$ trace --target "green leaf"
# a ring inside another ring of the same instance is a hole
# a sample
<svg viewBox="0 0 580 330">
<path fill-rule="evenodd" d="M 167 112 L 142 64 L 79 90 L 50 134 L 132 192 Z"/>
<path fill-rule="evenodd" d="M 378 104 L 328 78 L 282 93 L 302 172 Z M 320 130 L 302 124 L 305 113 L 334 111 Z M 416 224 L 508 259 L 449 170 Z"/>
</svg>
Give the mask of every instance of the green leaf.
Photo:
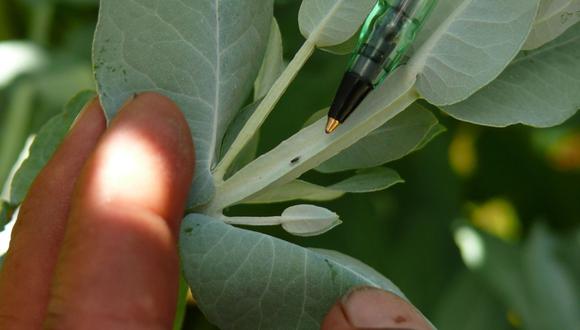
<svg viewBox="0 0 580 330">
<path fill-rule="evenodd" d="M 404 182 L 396 171 L 387 168 L 380 167 L 372 169 L 359 170 L 356 175 L 338 183 L 330 186 L 331 189 L 353 193 L 364 193 L 384 190 L 398 183 Z"/>
<path fill-rule="evenodd" d="M 243 128 L 245 124 L 255 111 L 262 100 L 258 100 L 242 108 L 229 126 L 224 135 L 221 148 L 221 153 L 220 158 L 222 158 L 229 149 L 237 136 Z M 255 159 L 258 150 L 260 133 L 258 130 L 248 143 L 240 152 L 234 161 L 226 174 L 226 178 Z"/>
<path fill-rule="evenodd" d="M 340 44 L 333 46 L 322 48 L 321 49 L 332 54 L 339 55 L 345 55 L 353 53 L 357 45 L 358 45 L 360 33 L 360 28 L 353 36 L 346 41 Z"/>
<path fill-rule="evenodd" d="M 12 205 L 10 205 L 7 201 L 1 200 L 0 201 L 0 232 L 4 231 L 5 226 L 11 221 L 13 215 L 16 208 Z"/>
<path fill-rule="evenodd" d="M 244 202 L 246 204 L 261 204 L 285 202 L 295 200 L 324 201 L 332 200 L 340 197 L 347 193 L 365 193 L 384 190 L 396 184 L 404 182 L 400 177 L 397 172 L 391 169 L 381 167 L 372 169 L 358 171 L 355 175 L 335 184 L 326 187 L 314 184 L 301 180 L 295 180 L 289 183 L 279 187 L 271 187 L 258 195 Z"/>
<path fill-rule="evenodd" d="M 415 104 L 415 105 L 403 112 L 350 147 L 344 150 L 334 157 L 320 165 L 316 170 L 327 173 L 344 171 L 354 169 L 375 167 L 401 158 L 412 152 L 420 146 L 425 139 L 432 135 L 432 130 L 436 128 L 438 124 L 436 117 L 427 110 Z"/>
<path fill-rule="evenodd" d="M 281 226 L 289 233 L 298 236 L 304 236 L 304 237 L 321 235 L 342 223 L 337 214 L 324 208 L 311 205 L 297 205 L 286 209 L 282 214 Z"/>
<path fill-rule="evenodd" d="M 24 199 L 32 183 L 38 174 L 50 159 L 68 132 L 75 119 L 87 103 L 95 97 L 95 93 L 91 91 L 86 91 L 80 93 L 72 99 L 64 108 L 63 112 L 59 114 L 47 122 L 39 131 L 30 148 L 28 157 L 22 164 L 13 178 L 10 190 L 10 203 L 14 205 L 20 204 Z"/>
<path fill-rule="evenodd" d="M 524 246 L 516 246 L 503 242 L 498 239 L 468 227 L 462 227 L 457 230 L 455 236 L 465 261 L 469 268 L 478 273 L 502 300 L 505 304 L 511 308 L 522 318 L 525 329 L 535 330 L 546 329 L 577 329 L 580 325 L 580 297 L 575 289 L 573 278 L 569 272 L 559 261 L 555 249 L 555 242 L 556 238 L 549 234 L 543 226 L 535 226 L 528 241 Z"/>
<path fill-rule="evenodd" d="M 411 71 L 417 74 L 417 88 L 421 96 L 433 104 L 438 106 L 454 104 L 465 99 L 495 79 L 515 57 L 525 41 L 535 18 L 539 0 L 452 0 L 448 1 L 439 1 L 432 16 L 427 22 L 418 44 L 418 49 L 410 61 Z"/>
<path fill-rule="evenodd" d="M 447 130 L 447 128 L 441 124 L 436 124 L 438 125 L 433 126 L 427 134 L 421 143 L 416 147 L 415 151 L 421 150 L 422 149 L 434 139 L 441 134 L 445 133 Z"/>
<path fill-rule="evenodd" d="M 222 139 L 227 128 L 253 87 L 267 44 L 272 18 L 273 0 L 245 0 L 187 1 L 169 0 L 161 2 L 140 0 L 130 1 L 102 0 L 93 50 L 94 63 L 101 101 L 108 116 L 112 117 L 129 97 L 137 92 L 154 91 L 168 96 L 180 106 L 190 126 L 196 146 L 196 174 L 188 203 L 190 207 L 207 203 L 214 194 L 214 185 L 210 169 L 217 163 Z"/>
<path fill-rule="evenodd" d="M 319 47 L 327 47 L 339 45 L 349 40 L 360 28 L 376 1 L 374 0 L 304 0 L 300 8 L 299 17 L 299 23 L 301 34 Z"/>
<path fill-rule="evenodd" d="M 536 49 L 553 40 L 559 36 L 576 23 L 580 21 L 580 1 L 576 0 L 541 0 L 539 10 L 532 30 L 523 48 L 526 50 Z"/>
<path fill-rule="evenodd" d="M 237 204 L 241 201 L 256 195 L 272 186 L 281 186 L 296 179 L 309 170 L 357 142 L 364 136 L 381 126 L 400 113 L 417 100 L 418 95 L 413 91 L 414 77 L 403 67 L 395 72 L 363 101 L 357 111 L 340 127 L 332 134 L 324 134 L 324 128 L 327 122 L 324 118 L 305 128 L 270 151 L 264 154 L 243 168 L 218 187 L 215 198 L 206 207 L 208 212 L 220 213 L 225 207 Z"/>
<path fill-rule="evenodd" d="M 447 289 L 444 295 L 438 305 L 434 318 L 434 322 L 440 329 L 453 330 L 508 330 L 513 329 L 509 324 L 506 317 L 507 309 L 488 289 L 485 284 L 478 280 L 476 276 L 465 271 L 451 281 L 451 287 Z"/>
<path fill-rule="evenodd" d="M 483 125 L 501 127 L 520 123 L 538 127 L 548 127 L 558 125 L 575 114 L 580 107 L 580 39 L 580 24 L 579 23 L 557 39 L 537 50 L 521 53 L 502 75 L 492 83 L 465 101 L 449 107 L 443 107 L 445 111 L 457 119 Z"/>
<path fill-rule="evenodd" d="M 200 308 L 210 321 L 222 329 L 319 329 L 322 320 L 333 304 L 351 288 L 363 285 L 382 288 L 404 299 L 403 295 L 394 284 L 374 271 L 369 271 L 369 266 L 361 267 L 359 263 L 354 264 L 337 257 L 330 257 L 266 235 L 233 227 L 206 216 L 194 214 L 186 217 L 182 225 L 180 247 L 186 278 Z"/>
<path fill-rule="evenodd" d="M 34 87 L 30 81 L 25 81 L 17 85 L 9 101 L 3 114 L 2 122 L 0 122 L 0 188 L 2 189 L 10 182 L 10 178 L 23 147 L 29 134 L 27 129 L 35 109 L 34 104 L 34 98 L 35 92 Z"/>
<path fill-rule="evenodd" d="M 270 187 L 256 196 L 242 202 L 245 204 L 263 204 L 278 203 L 296 200 L 317 201 L 326 201 L 339 198 L 346 193 L 342 191 L 333 190 L 323 186 L 318 185 L 297 179 L 279 187 Z"/>
<path fill-rule="evenodd" d="M 283 56 L 283 48 L 282 37 L 279 26 L 275 18 L 272 21 L 272 25 L 264 58 L 261 68 L 254 84 L 254 100 L 262 99 L 268 92 L 283 71 L 285 67 Z"/>
</svg>

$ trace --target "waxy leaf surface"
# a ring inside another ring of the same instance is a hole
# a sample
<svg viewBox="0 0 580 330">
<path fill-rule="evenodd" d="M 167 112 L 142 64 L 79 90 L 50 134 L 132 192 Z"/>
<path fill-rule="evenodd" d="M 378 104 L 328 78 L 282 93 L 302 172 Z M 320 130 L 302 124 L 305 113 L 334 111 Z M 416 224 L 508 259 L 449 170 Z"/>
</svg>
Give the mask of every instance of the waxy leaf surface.
<svg viewBox="0 0 580 330">
<path fill-rule="evenodd" d="M 126 100 L 135 93 L 150 91 L 162 93 L 176 102 L 183 111 L 191 129 L 196 148 L 196 173 L 189 202 L 190 207 L 204 204 L 210 200 L 214 191 L 211 169 L 216 163 L 224 132 L 252 89 L 267 45 L 272 20 L 273 0 L 218 0 L 214 1 L 176 0 L 136 0 L 130 1 L 102 0 L 93 51 L 93 56 L 100 97 L 107 114 L 112 117 Z"/>
<path fill-rule="evenodd" d="M 376 1 L 374 0 L 303 0 L 299 14 L 299 26 L 303 36 L 319 47 L 327 47 L 341 44 L 349 40 L 360 28 Z"/>
<path fill-rule="evenodd" d="M 564 34 L 550 43 L 536 50 L 522 52 L 506 70 L 493 82 L 465 101 L 448 107 L 444 107 L 444 111 L 461 120 L 483 125 L 502 127 L 519 123 L 539 127 L 546 127 L 558 125 L 575 114 L 580 107 L 580 25 L 576 25 Z"/>
<path fill-rule="evenodd" d="M 242 203 L 246 204 L 257 204 L 285 202 L 295 200 L 324 201 L 332 200 L 340 197 L 347 193 L 365 193 L 383 190 L 403 181 L 397 172 L 391 169 L 380 167 L 378 168 L 368 169 L 359 171 L 354 175 L 340 182 L 327 186 L 322 186 L 301 180 L 295 180 L 282 186 L 269 188 L 259 195 Z"/>
<path fill-rule="evenodd" d="M 576 23 L 580 21 L 580 0 L 541 0 L 539 10 L 533 28 L 524 45 L 523 49 L 530 50 L 540 47 L 556 38 Z"/>
<path fill-rule="evenodd" d="M 190 215 L 183 221 L 180 247 L 186 278 L 200 308 L 211 322 L 222 329 L 319 329 L 324 317 L 334 303 L 352 287 L 362 285 L 379 287 L 403 297 L 398 288 L 391 282 L 366 266 L 362 267 L 360 262 L 349 262 L 350 258 L 331 257 L 263 234 L 239 229 L 202 215 Z"/>
<path fill-rule="evenodd" d="M 426 24 L 416 47 L 418 47 L 410 63 L 411 69 L 417 76 L 417 88 L 421 96 L 433 104 L 438 106 L 453 104 L 465 99 L 495 79 L 505 68 L 517 54 L 528 36 L 538 8 L 538 0 L 449 0 L 439 2 Z"/>
<path fill-rule="evenodd" d="M 437 118 L 430 112 L 417 105 L 415 105 L 401 113 L 381 127 L 375 130 L 350 147 L 342 151 L 337 155 L 316 168 L 319 171 L 328 173 L 344 171 L 354 169 L 375 167 L 402 158 L 413 151 L 420 146 L 422 142 L 438 124 Z"/>
<path fill-rule="evenodd" d="M 15 174 L 10 187 L 10 204 L 15 205 L 22 203 L 32 183 L 42 169 L 50 159 L 68 132 L 75 119 L 84 107 L 91 99 L 95 97 L 95 93 L 90 91 L 80 93 L 72 99 L 64 108 L 63 112 L 59 114 L 47 122 L 39 131 L 29 149 L 29 154 Z"/>
</svg>

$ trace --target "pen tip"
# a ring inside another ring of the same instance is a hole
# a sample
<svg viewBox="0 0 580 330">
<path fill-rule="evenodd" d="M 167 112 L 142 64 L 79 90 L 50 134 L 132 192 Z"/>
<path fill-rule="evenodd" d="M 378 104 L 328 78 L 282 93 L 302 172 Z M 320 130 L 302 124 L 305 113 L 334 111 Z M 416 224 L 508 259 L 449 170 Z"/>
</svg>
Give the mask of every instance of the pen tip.
<svg viewBox="0 0 580 330">
<path fill-rule="evenodd" d="M 328 120 L 325 131 L 326 131 L 327 134 L 329 134 L 333 132 L 339 127 L 341 123 L 337 120 L 331 117 L 329 117 Z"/>
</svg>

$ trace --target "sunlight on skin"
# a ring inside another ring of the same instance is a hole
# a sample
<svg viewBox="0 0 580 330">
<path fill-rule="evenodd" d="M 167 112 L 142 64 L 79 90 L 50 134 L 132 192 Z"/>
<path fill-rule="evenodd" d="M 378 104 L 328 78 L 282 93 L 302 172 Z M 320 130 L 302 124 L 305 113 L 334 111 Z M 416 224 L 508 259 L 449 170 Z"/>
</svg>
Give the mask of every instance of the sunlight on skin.
<svg viewBox="0 0 580 330">
<path fill-rule="evenodd" d="M 160 153 L 159 147 L 149 141 L 144 137 L 139 136 L 140 132 L 130 131 L 117 131 L 110 138 L 115 140 L 115 144 L 107 144 L 94 160 L 94 167 L 100 169 L 91 185 L 92 194 L 95 203 L 123 203 L 131 204 L 136 202 L 145 208 L 151 208 L 151 212 L 156 212 L 165 205 L 171 202 L 167 199 L 172 195 L 166 189 L 170 186 L 167 181 L 173 176 L 167 172 L 172 168 Z M 143 178 L 156 178 L 156 180 L 143 180 Z M 159 201 L 159 197 L 164 198 Z"/>
</svg>

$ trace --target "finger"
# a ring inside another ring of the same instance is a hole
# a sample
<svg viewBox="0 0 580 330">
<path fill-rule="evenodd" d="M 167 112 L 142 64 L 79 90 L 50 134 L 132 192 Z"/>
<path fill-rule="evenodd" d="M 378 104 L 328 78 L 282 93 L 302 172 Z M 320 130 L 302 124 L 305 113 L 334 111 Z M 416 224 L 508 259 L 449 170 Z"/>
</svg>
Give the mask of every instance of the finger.
<svg viewBox="0 0 580 330">
<path fill-rule="evenodd" d="M 125 107 L 102 139 L 81 175 L 72 205 L 68 227 L 53 285 L 48 317 L 44 326 L 50 329 L 132 329 L 171 328 L 177 299 L 179 269 L 176 238 L 187 195 L 193 177 L 194 155 L 189 128 L 178 108 L 169 100 L 156 94 L 142 94 Z"/>
<path fill-rule="evenodd" d="M 321 329 L 326 330 L 383 329 L 398 330 L 430 330 L 432 328 L 422 315 L 408 302 L 402 298 L 392 293 L 375 288 L 364 287 L 355 289 L 335 305 L 327 315 Z"/>
<path fill-rule="evenodd" d="M 79 116 L 69 133 L 51 159 L 34 181 L 22 206 L 12 235 L 11 244 L 0 274 L 0 329 L 40 329 L 48 302 L 51 275 L 57 262 L 59 248 L 64 235 L 73 187 L 82 167 L 89 156 L 106 126 L 104 116 L 98 101 L 94 100 L 86 106 Z"/>
</svg>

